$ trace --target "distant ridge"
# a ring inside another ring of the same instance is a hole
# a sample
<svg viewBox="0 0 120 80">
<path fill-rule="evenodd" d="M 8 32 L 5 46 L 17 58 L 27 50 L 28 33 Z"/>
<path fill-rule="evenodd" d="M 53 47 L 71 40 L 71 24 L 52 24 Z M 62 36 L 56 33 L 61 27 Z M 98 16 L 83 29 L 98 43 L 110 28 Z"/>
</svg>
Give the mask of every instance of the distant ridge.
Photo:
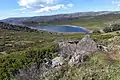
<svg viewBox="0 0 120 80">
<path fill-rule="evenodd" d="M 75 20 L 79 23 L 80 21 L 89 20 L 88 22 L 92 21 L 90 20 L 92 19 L 96 20 L 97 19 L 101 20 L 100 19 L 103 21 L 104 20 L 108 21 L 106 23 L 110 21 L 111 20 L 112 22 L 113 18 L 115 20 L 117 20 L 119 15 L 120 15 L 120 11 L 104 11 L 94 12 L 90 11 L 92 12 L 81 12 L 66 14 L 48 15 L 50 16 L 42 16 L 26 17 L 22 17 L 8 18 L 0 21 L 5 22 L 17 25 L 30 26 L 38 26 L 51 25 L 72 25 L 70 21 L 71 20 Z M 60 24 L 58 23 L 60 22 L 62 23 Z M 109 18 L 112 17 L 111 19 Z M 62 22 L 60 21 L 64 21 Z M 97 22 L 99 22 L 98 20 Z"/>
<path fill-rule="evenodd" d="M 1 21 L 6 22 L 13 23 L 17 23 L 15 22 L 20 23 L 26 21 L 47 21 L 57 19 L 70 18 L 80 17 L 87 16 L 96 16 L 106 14 L 111 14 L 109 13 L 114 14 L 120 14 L 120 11 L 100 11 L 98 12 L 81 12 L 66 14 L 60 14 L 45 16 L 41 16 L 27 17 L 21 17 L 9 18 L 1 20 Z"/>
</svg>

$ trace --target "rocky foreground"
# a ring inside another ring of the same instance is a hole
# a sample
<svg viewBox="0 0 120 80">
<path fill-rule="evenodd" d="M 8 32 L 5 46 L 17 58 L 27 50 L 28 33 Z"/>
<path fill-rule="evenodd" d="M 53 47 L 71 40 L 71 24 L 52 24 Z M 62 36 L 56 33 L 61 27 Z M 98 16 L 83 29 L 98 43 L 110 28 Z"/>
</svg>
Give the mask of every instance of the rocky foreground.
<svg viewBox="0 0 120 80">
<path fill-rule="evenodd" d="M 87 35 L 81 40 L 75 40 L 59 41 L 57 42 L 58 46 L 58 50 L 57 55 L 54 59 L 50 60 L 46 60 L 46 62 L 42 64 L 39 64 L 39 67 L 38 64 L 34 64 L 25 69 L 20 70 L 20 73 L 16 76 L 17 78 L 17 80 L 37 80 L 41 78 L 42 77 L 48 76 L 52 74 L 52 72 L 57 70 L 58 71 L 62 69 L 64 65 L 65 67 L 66 65 L 71 67 L 78 66 L 81 64 L 82 64 L 86 61 L 88 56 L 95 53 L 95 52 L 100 51 L 105 51 L 103 52 L 107 51 L 106 47 L 101 45 L 99 45 L 89 36 L 91 35 Z"/>
</svg>

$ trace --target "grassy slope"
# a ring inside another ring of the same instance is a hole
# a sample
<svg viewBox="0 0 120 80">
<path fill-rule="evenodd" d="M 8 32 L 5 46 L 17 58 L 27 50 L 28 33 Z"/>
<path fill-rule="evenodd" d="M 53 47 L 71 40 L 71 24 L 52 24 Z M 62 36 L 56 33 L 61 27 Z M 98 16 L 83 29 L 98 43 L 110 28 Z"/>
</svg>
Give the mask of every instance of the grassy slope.
<svg viewBox="0 0 120 80">
<path fill-rule="evenodd" d="M 77 67 L 73 67 L 65 66 L 59 71 L 53 71 L 53 74 L 47 77 L 41 79 L 46 80 L 119 80 L 120 76 L 120 73 L 119 68 L 120 70 L 119 63 L 120 65 L 119 61 L 110 60 L 108 56 L 105 54 L 101 52 L 98 53 L 93 54 L 95 55 L 90 55 L 88 61 L 87 59 L 86 63 L 82 64 L 81 65 Z"/>
<path fill-rule="evenodd" d="M 71 25 L 82 26 L 89 29 L 94 29 L 99 28 L 100 29 L 110 25 L 110 24 L 115 23 L 120 23 L 119 20 L 120 22 L 120 14 L 110 14 L 106 15 L 102 15 L 93 17 L 90 16 L 77 18 L 69 19 L 55 20 L 42 23 L 37 25 L 37 26 L 39 25 L 43 26 L 41 25 Z"/>
<path fill-rule="evenodd" d="M 54 48 L 53 43 L 55 40 L 66 39 L 81 39 L 84 35 L 85 34 L 77 33 L 72 34 L 54 33 L 50 33 L 41 31 L 39 32 L 35 32 L 29 33 L 31 32 L 16 31 L 0 30 L 0 73 L 0 79 L 6 79 L 10 76 L 12 75 L 12 71 L 17 70 L 20 68 L 24 68 L 22 67 L 27 66 L 32 63 L 35 63 L 35 59 L 38 58 L 43 59 L 41 58 L 42 56 L 41 55 L 44 55 L 44 53 L 48 55 L 49 53 L 49 51 L 53 50 L 52 54 L 53 53 L 54 53 L 55 46 Z M 75 80 L 79 79 L 84 80 L 119 80 L 120 73 L 119 70 L 120 66 L 119 68 L 119 58 L 118 56 L 117 60 L 113 60 L 109 59 L 108 55 L 104 54 L 103 52 L 99 52 L 99 53 L 90 56 L 86 64 L 82 64 L 82 65 L 76 68 L 77 67 L 69 68 L 63 68 L 63 71 L 57 74 L 53 74 L 54 76 L 50 77 L 52 76 L 46 77 L 50 79 L 48 80 L 57 79 L 64 80 L 66 79 L 71 80 Z M 110 24 L 107 23 L 114 21 L 118 23 L 119 23 L 119 21 L 120 15 L 106 15 L 104 16 L 100 16 L 90 19 L 78 19 L 68 20 L 54 21 L 42 24 L 40 25 L 73 25 L 84 26 L 89 29 L 102 28 Z M 93 34 L 92 37 L 99 43 L 104 45 L 108 45 L 110 42 L 107 40 L 113 38 L 117 35 L 119 38 L 119 35 L 112 33 L 108 33 L 103 35 L 99 34 Z M 31 56 L 30 57 L 29 52 L 34 52 L 33 56 Z M 112 56 L 118 55 L 119 51 L 114 55 L 114 53 Z M 62 75 L 64 71 L 64 75 L 61 76 L 61 73 Z M 34 56 L 36 55 L 40 55 L 40 56 Z"/>
<path fill-rule="evenodd" d="M 67 38 L 76 38 L 74 37 L 78 38 L 77 36 L 82 34 L 80 33 L 67 34 L 59 33 L 54 33 L 42 31 L 36 32 L 26 32 L 20 31 L 4 30 L 0 30 L 0 53 L 5 52 L 7 53 L 17 51 L 26 50 L 28 48 L 32 48 L 36 47 L 34 48 L 39 48 L 44 46 L 52 42 L 57 39 L 57 40 Z"/>
<path fill-rule="evenodd" d="M 29 64 L 35 63 L 39 60 L 38 59 L 41 61 L 44 57 L 51 58 L 55 56 L 54 54 L 56 49 L 55 44 L 53 43 L 55 40 L 66 39 L 64 38 L 68 39 L 66 38 L 72 39 L 70 38 L 81 39 L 83 37 L 81 33 L 69 34 L 55 33 L 51 33 L 43 31 L 37 32 L 28 32 L 18 31 L 6 30 L 0 29 L 0 76 L 0 80 L 8 79 L 9 77 L 13 77 L 14 73 L 15 73 L 19 70 L 17 69 L 24 68 L 26 66 L 31 65 Z"/>
<path fill-rule="evenodd" d="M 62 66 L 61 70 L 57 71 L 58 70 L 52 70 L 53 72 L 52 74 L 42 78 L 44 80 L 119 80 L 120 78 L 120 56 L 119 51 L 120 53 L 120 49 L 119 47 L 117 48 L 114 47 L 114 49 L 110 50 L 109 53 L 103 52 L 97 52 L 91 55 L 89 55 L 85 63 L 83 63 L 80 65 L 75 67 L 71 67 L 67 65 L 63 66 Z M 119 39 L 120 41 L 120 36 L 118 35 L 111 34 L 113 33 L 109 34 L 95 35 L 91 36 L 95 39 L 97 39 L 97 42 L 105 45 L 112 44 L 120 46 L 119 41 L 120 43 Z M 109 42 L 109 39 L 115 38 L 113 37 L 116 36 L 117 39 L 113 40 L 114 41 Z"/>
<path fill-rule="evenodd" d="M 13 73 L 17 71 L 18 69 L 23 68 L 31 64 L 36 63 L 37 60 L 38 62 L 38 59 L 42 59 L 41 60 L 45 57 L 51 58 L 54 57 L 54 50 L 56 49 L 53 43 L 51 42 L 53 42 L 58 39 L 58 40 L 63 39 L 80 39 L 85 35 L 80 33 L 70 34 L 62 34 L 43 32 L 40 31 L 39 33 L 33 32 L 31 33 L 27 32 L 9 31 L 4 31 L 4 33 L 1 32 L 0 37 L 1 42 L 0 49 L 4 51 L 1 51 L 0 60 L 0 79 L 6 79 L 10 77 L 10 76 L 13 77 Z M 80 66 L 80 71 L 79 68 L 74 69 L 70 68 L 71 69 L 69 70 L 73 72 L 68 73 L 66 69 L 65 74 L 61 79 L 65 80 L 66 78 L 70 79 L 74 78 L 76 79 L 82 77 L 88 78 L 86 76 L 90 77 L 91 72 L 83 71 L 84 69 L 85 66 L 83 64 L 81 68 Z M 95 34 L 91 36 L 99 43 L 108 45 L 107 44 L 107 40 L 114 37 L 113 35 L 95 35 Z M 94 67 L 101 69 L 101 67 L 97 66 L 98 64 L 96 65 L 92 64 L 91 60 L 88 60 L 89 64 L 86 64 L 86 69 L 89 69 L 89 66 L 91 66 L 91 69 L 94 69 Z M 102 63 L 99 64 L 105 63 L 104 62 L 104 58 L 101 57 Z M 100 57 L 94 59 L 98 59 L 93 61 L 99 61 Z M 81 74 L 81 70 L 82 71 L 87 75 L 85 75 Z M 13 44 L 9 46 L 5 44 Z M 70 76 L 71 77 L 66 77 L 66 75 Z M 50 53 L 52 53 L 53 56 L 52 57 Z M 102 72 L 100 72 L 101 74 L 102 76 Z M 78 74 L 80 75 L 76 75 L 76 73 Z M 54 77 L 56 78 L 56 74 Z M 110 63 L 106 64 L 109 65 L 109 64 Z M 104 68 L 106 68 L 105 65 Z M 1 53 L 4 52 L 6 53 Z M 53 79 L 48 79 L 51 80 Z M 88 80 L 90 79 L 85 79 Z M 3 31 L 2 29 L 1 31 Z M 91 56 L 90 58 L 92 58 Z M 107 74 L 106 72 L 105 74 Z M 85 80 L 84 78 L 83 80 Z M 93 56 L 94 58 L 94 55 Z"/>
</svg>

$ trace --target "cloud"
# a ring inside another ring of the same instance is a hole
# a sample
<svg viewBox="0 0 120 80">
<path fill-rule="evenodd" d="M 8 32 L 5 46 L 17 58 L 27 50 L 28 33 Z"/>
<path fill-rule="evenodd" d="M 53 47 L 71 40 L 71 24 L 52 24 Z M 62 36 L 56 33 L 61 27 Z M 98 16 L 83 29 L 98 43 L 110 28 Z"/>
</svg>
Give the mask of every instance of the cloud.
<svg viewBox="0 0 120 80">
<path fill-rule="evenodd" d="M 64 8 L 66 6 L 62 4 L 61 5 L 51 6 L 47 7 L 49 6 L 47 6 L 38 10 L 34 11 L 35 13 L 39 13 L 51 11 L 61 9 L 59 8 Z"/>
<path fill-rule="evenodd" d="M 39 13 L 51 11 L 62 9 L 66 9 L 72 7 L 74 5 L 72 4 L 65 5 L 63 4 L 58 4 L 60 5 L 50 6 L 48 8 L 48 6 L 35 11 L 33 12 L 35 13 Z"/>
<path fill-rule="evenodd" d="M 67 9 L 73 7 L 73 4 L 72 3 L 68 4 L 63 4 L 65 3 L 61 4 L 58 3 L 63 1 L 61 0 L 19 0 L 18 3 L 20 7 L 21 5 L 21 9 L 16 9 L 22 12 L 23 13 L 28 12 L 32 13 L 30 12 L 35 13 L 39 13 L 51 11 L 62 9 Z"/>
<path fill-rule="evenodd" d="M 112 4 L 117 5 L 119 8 L 120 4 L 120 1 L 112 1 Z"/>
<path fill-rule="evenodd" d="M 70 7 L 73 7 L 75 5 L 71 3 L 66 6 Z"/>
<path fill-rule="evenodd" d="M 23 8 L 15 9 L 13 10 L 16 11 L 24 11 L 28 9 L 24 7 Z"/>
<path fill-rule="evenodd" d="M 28 8 L 32 6 L 36 6 L 44 4 L 53 4 L 57 2 L 59 0 L 19 0 L 18 3 L 19 5 L 24 7 L 28 7 Z"/>
</svg>

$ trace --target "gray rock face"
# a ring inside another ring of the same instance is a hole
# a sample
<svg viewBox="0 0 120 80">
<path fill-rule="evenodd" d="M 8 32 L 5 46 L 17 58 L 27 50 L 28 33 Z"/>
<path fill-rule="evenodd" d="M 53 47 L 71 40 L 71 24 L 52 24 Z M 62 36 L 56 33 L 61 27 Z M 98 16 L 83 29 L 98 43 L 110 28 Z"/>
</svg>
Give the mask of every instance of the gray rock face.
<svg viewBox="0 0 120 80">
<path fill-rule="evenodd" d="M 89 54 L 86 52 L 94 52 L 98 50 L 96 42 L 91 38 L 90 37 L 89 35 L 86 35 L 83 39 L 79 41 L 75 40 L 71 41 L 65 41 L 57 43 L 59 44 L 59 53 L 62 54 L 66 54 L 71 55 L 72 53 L 72 55 L 76 53 L 76 54 L 80 54 L 84 55 L 85 54 Z"/>
<path fill-rule="evenodd" d="M 79 54 L 86 55 L 86 54 L 94 52 L 98 50 L 96 42 L 91 38 L 89 37 L 91 36 L 87 35 L 77 44 L 76 53 Z"/>
<path fill-rule="evenodd" d="M 59 43 L 59 47 L 60 49 L 59 53 L 63 55 L 67 54 L 69 56 L 70 54 L 71 57 L 69 61 L 68 62 L 69 65 L 72 65 L 77 64 L 81 62 L 83 62 L 83 60 L 84 56 L 89 55 L 89 54 L 94 52 L 98 50 L 98 48 L 96 43 L 92 38 L 91 39 L 89 35 L 86 35 L 82 40 L 78 41 L 77 40 L 73 41 L 64 41 Z"/>
<path fill-rule="evenodd" d="M 69 60 L 68 64 L 71 66 L 72 66 L 79 63 L 81 59 L 81 55 L 74 54 L 70 60 Z"/>
<path fill-rule="evenodd" d="M 52 60 L 52 67 L 55 68 L 53 67 L 58 67 L 64 64 L 64 60 L 62 56 L 58 57 L 57 57 Z"/>
<path fill-rule="evenodd" d="M 59 44 L 59 53 L 62 54 L 70 54 L 68 55 L 73 54 L 74 54 L 75 51 L 77 46 L 76 45 L 75 43 L 74 45 L 74 41 L 65 41 L 57 43 Z"/>
</svg>

